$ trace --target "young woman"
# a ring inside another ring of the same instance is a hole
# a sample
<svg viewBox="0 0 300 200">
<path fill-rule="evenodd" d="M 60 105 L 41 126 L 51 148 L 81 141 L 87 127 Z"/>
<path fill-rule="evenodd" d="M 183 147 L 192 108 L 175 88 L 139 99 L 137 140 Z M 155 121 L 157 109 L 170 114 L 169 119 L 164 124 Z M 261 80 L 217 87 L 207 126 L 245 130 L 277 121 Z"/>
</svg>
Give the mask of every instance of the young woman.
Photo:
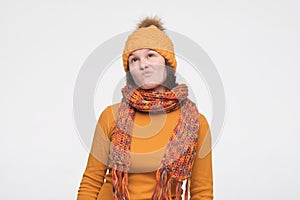
<svg viewBox="0 0 300 200">
<path fill-rule="evenodd" d="M 188 86 L 176 83 L 175 73 L 177 65 L 173 44 L 165 32 L 160 19 L 155 18 L 146 18 L 139 23 L 137 28 L 127 39 L 123 53 L 123 63 L 127 78 L 126 84 L 122 90 L 123 97 L 120 103 L 108 106 L 104 109 L 99 118 L 96 128 L 92 147 L 78 193 L 78 200 L 120 200 L 157 200 L 182 199 L 183 189 L 183 180 L 186 184 L 184 199 L 201 200 L 213 200 L 212 156 L 211 151 L 203 158 L 199 158 L 199 152 L 205 137 L 210 135 L 209 126 L 205 116 L 198 112 L 196 105 L 188 97 Z"/>
</svg>

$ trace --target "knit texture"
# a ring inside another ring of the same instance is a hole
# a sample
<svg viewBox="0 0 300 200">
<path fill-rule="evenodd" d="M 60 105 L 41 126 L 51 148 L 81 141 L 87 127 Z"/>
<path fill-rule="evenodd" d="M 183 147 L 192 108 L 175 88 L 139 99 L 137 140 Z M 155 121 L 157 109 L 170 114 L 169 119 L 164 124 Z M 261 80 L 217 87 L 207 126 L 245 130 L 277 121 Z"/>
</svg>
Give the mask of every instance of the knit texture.
<svg viewBox="0 0 300 200">
<path fill-rule="evenodd" d="M 130 85 L 126 85 L 122 90 L 123 97 L 119 109 L 119 115 L 116 121 L 116 126 L 113 132 L 111 150 L 109 157 L 109 165 L 112 169 L 112 172 L 114 200 L 123 199 L 130 200 L 128 189 L 128 173 L 130 166 L 130 148 L 133 123 L 135 111 L 156 113 L 171 112 L 177 109 L 181 109 L 178 120 L 174 127 L 173 132 L 170 138 L 159 169 L 156 174 L 156 181 L 157 181 L 153 195 L 151 200 L 158 200 L 171 199 L 171 184 L 176 184 L 176 199 L 180 197 L 183 181 L 187 179 L 185 198 L 188 199 L 188 194 L 190 182 L 189 178 L 191 174 L 196 152 L 197 140 L 197 134 L 199 126 L 199 113 L 195 104 L 188 98 L 188 87 L 184 84 L 179 84 L 170 91 L 162 92 L 158 92 L 153 89 L 149 90 L 137 89 Z"/>
<path fill-rule="evenodd" d="M 128 58 L 132 52 L 139 49 L 146 48 L 151 49 L 156 51 L 164 57 L 168 62 L 173 69 L 176 70 L 177 64 L 175 57 L 173 44 L 169 37 L 167 36 L 165 32 L 161 30 L 154 25 L 152 25 L 148 27 L 143 27 L 136 30 L 130 35 L 129 35 L 124 48 L 122 57 L 123 59 L 123 64 L 125 72 L 129 71 L 128 64 Z"/>
</svg>

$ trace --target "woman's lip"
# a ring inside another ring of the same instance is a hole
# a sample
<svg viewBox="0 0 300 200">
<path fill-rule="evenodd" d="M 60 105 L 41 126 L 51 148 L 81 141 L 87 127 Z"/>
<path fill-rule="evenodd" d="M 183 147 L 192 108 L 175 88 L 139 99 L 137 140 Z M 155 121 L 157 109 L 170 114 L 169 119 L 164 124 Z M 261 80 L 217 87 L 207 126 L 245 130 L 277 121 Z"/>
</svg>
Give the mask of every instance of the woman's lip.
<svg viewBox="0 0 300 200">
<path fill-rule="evenodd" d="M 153 73 L 151 72 L 143 72 L 142 75 L 145 76 L 149 76 Z"/>
</svg>

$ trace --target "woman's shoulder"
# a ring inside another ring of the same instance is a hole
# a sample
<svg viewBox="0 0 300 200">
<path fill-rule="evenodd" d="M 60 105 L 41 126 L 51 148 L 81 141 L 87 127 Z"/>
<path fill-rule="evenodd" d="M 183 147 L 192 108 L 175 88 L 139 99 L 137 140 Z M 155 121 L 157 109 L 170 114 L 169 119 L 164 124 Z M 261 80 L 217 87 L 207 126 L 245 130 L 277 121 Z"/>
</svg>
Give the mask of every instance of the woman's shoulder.
<svg viewBox="0 0 300 200">
<path fill-rule="evenodd" d="M 118 114 L 118 111 L 120 103 L 114 103 L 116 104 L 112 104 L 107 106 L 106 107 L 102 112 L 102 114 L 106 115 L 108 118 L 112 118 L 116 119 Z"/>
<path fill-rule="evenodd" d="M 99 117 L 100 118 L 98 119 L 103 121 L 105 119 L 106 122 L 114 123 L 112 122 L 116 121 L 118 114 L 118 110 L 120 103 L 114 103 L 116 104 L 107 105 L 102 111 Z"/>
<path fill-rule="evenodd" d="M 198 138 L 200 134 L 201 141 L 203 138 L 203 136 L 208 135 L 206 134 L 210 133 L 210 126 L 207 119 L 205 115 L 201 113 L 199 113 L 199 125 Z"/>
<path fill-rule="evenodd" d="M 98 118 L 98 123 L 100 126 L 102 130 L 108 137 L 109 138 L 111 137 L 112 131 L 114 128 L 116 124 L 116 121 L 118 113 L 118 108 L 120 103 L 116 103 L 116 104 L 107 105 L 102 111 Z"/>
<path fill-rule="evenodd" d="M 199 113 L 199 125 L 198 134 L 198 138 L 201 142 L 202 143 L 206 136 L 209 135 L 210 135 L 210 126 L 207 119 L 205 115 L 201 113 Z"/>
<path fill-rule="evenodd" d="M 112 104 L 107 106 L 106 107 L 102 112 L 102 114 L 110 115 L 114 115 L 118 113 L 118 111 L 120 103 L 114 103 L 116 104 Z"/>
<path fill-rule="evenodd" d="M 199 116 L 199 125 L 198 138 L 198 142 L 199 146 L 198 147 L 198 154 L 199 158 L 204 158 L 212 149 L 212 137 L 209 124 L 207 118 L 204 114 L 200 113 Z"/>
<path fill-rule="evenodd" d="M 203 113 L 199 113 L 199 123 L 202 124 L 207 124 L 208 126 L 208 122 L 206 117 Z"/>
</svg>

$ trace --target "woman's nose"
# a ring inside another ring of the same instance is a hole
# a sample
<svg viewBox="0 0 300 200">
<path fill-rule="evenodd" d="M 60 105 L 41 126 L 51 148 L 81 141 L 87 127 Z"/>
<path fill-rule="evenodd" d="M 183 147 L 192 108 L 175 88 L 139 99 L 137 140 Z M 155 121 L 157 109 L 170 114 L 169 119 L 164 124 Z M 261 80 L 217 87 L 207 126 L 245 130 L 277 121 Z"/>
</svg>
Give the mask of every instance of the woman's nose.
<svg viewBox="0 0 300 200">
<path fill-rule="evenodd" d="M 148 68 L 149 64 L 150 63 L 146 60 L 148 59 L 141 59 L 140 66 L 141 69 Z"/>
</svg>

